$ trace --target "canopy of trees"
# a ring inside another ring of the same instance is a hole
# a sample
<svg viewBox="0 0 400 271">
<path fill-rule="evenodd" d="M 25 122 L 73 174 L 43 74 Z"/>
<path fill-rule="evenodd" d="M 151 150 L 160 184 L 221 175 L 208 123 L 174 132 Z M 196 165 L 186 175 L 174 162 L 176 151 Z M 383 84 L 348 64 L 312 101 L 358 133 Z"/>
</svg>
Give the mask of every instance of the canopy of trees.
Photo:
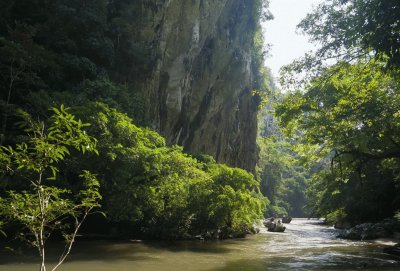
<svg viewBox="0 0 400 271">
<path fill-rule="evenodd" d="M 98 173 L 98 177 L 101 181 L 104 198 L 104 207 L 111 221 L 120 222 L 121 230 L 128 235 L 137 234 L 131 230 L 136 229 L 150 237 L 167 238 L 179 238 L 217 229 L 224 229 L 224 235 L 243 233 L 252 228 L 252 223 L 261 217 L 267 201 L 259 192 L 259 184 L 252 175 L 243 170 L 216 164 L 213 159 L 201 156 L 196 159 L 184 153 L 180 146 L 166 146 L 164 138 L 155 132 L 144 128 L 140 128 L 133 124 L 130 118 L 114 109 L 110 108 L 104 104 L 97 102 L 77 109 L 77 115 L 92 124 L 87 131 L 98 139 L 98 148 L 100 155 L 90 158 L 86 167 Z M 83 166 L 82 162 L 75 161 L 70 164 Z"/>
<path fill-rule="evenodd" d="M 23 235 L 28 241 L 38 247 L 44 260 L 44 244 L 52 231 L 64 231 L 70 223 L 69 217 L 76 217 L 75 228 L 80 229 L 82 212 L 84 217 L 93 210 L 106 213 L 106 217 L 98 220 L 102 223 L 86 230 L 96 234 L 100 232 L 122 237 L 172 238 L 191 238 L 196 235 L 211 232 L 215 234 L 214 238 L 225 238 L 235 236 L 242 236 L 250 231 L 257 220 L 261 219 L 268 201 L 259 191 L 259 183 L 252 174 L 240 169 L 218 164 L 209 156 L 200 156 L 196 159 L 183 152 L 182 147 L 176 146 L 167 146 L 163 137 L 151 130 L 137 127 L 127 115 L 98 102 L 92 102 L 84 106 L 71 108 L 79 118 L 91 122 L 90 126 L 76 120 L 74 116 L 66 113 L 63 107 L 48 122 L 54 123 L 47 131 L 34 121 L 33 134 L 22 135 L 16 147 L 1 147 L 0 158 L 2 162 L 1 205 L 3 206 L 1 215 L 5 233 L 22 225 L 39 239 L 31 240 Z M 69 145 L 84 153 L 93 149 L 96 153 L 83 155 L 68 149 Z M 79 181 L 79 176 L 84 177 L 87 183 Z M 32 176 L 33 180 L 26 182 L 26 176 Z M 116 227 L 118 232 L 111 232 L 111 226 Z M 74 238 L 67 234 L 68 240 L 73 242 Z M 30 216 L 39 219 L 30 221 Z M 28 189 L 32 189 L 33 193 L 27 193 Z M 45 203 L 45 209 L 39 208 Z M 86 190 L 79 189 L 87 186 Z M 26 140 L 32 144 L 28 146 Z"/>
<path fill-rule="evenodd" d="M 295 85 L 304 87 L 304 83 L 308 83 L 310 79 L 316 76 L 320 76 L 324 69 L 335 63 L 350 63 L 364 57 L 378 59 L 384 63 L 385 69 L 397 69 L 400 65 L 400 26 L 399 22 L 400 6 L 399 2 L 395 0 L 382 1 L 378 0 L 325 0 L 310 13 L 301 22 L 298 26 L 299 30 L 308 35 L 311 41 L 318 45 L 318 49 L 315 52 L 306 54 L 304 57 L 295 61 L 290 65 L 283 67 L 281 81 L 287 87 Z"/>
<path fill-rule="evenodd" d="M 25 112 L 20 112 L 23 119 L 22 124 L 26 133 L 30 134 L 25 141 L 13 147 L 0 146 L 0 173 L 3 178 L 1 187 L 7 187 L 4 197 L 0 197 L 0 215 L 3 222 L 19 225 L 16 237 L 37 249 L 41 259 L 40 270 L 46 271 L 46 244 L 52 233 L 57 232 L 61 233 L 66 242 L 64 251 L 52 270 L 56 270 L 65 260 L 71 249 L 81 225 L 88 215 L 94 212 L 100 205 L 99 183 L 94 174 L 86 170 L 77 173 L 82 181 L 78 184 L 72 185 L 60 178 L 58 164 L 64 160 L 74 149 L 82 153 L 89 152 L 97 152 L 95 139 L 85 133 L 84 128 L 89 125 L 76 120 L 61 105 L 60 109 L 53 108 L 54 113 L 50 119 L 49 128 L 42 122 L 38 122 Z M 10 181 L 6 185 L 5 181 Z"/>
<path fill-rule="evenodd" d="M 284 69 L 287 75 L 284 79 L 293 79 L 296 72 L 309 69 L 313 71 L 304 90 L 291 92 L 277 109 L 281 124 L 298 143 L 297 148 L 314 173 L 308 192 L 309 205 L 314 209 L 314 215 L 325 216 L 334 222 L 342 220 L 353 224 L 368 221 L 374 221 L 391 216 L 400 209 L 399 177 L 400 167 L 399 131 L 400 93 L 399 61 L 400 43 L 400 7 L 398 1 L 361 1 L 355 0 L 343 1 L 327 0 L 306 17 L 299 25 L 314 40 L 322 45 L 315 55 L 309 55 Z M 325 61 L 335 58 L 337 62 Z"/>
<path fill-rule="evenodd" d="M 277 88 L 269 70 L 263 69 L 264 86 L 263 100 L 259 114 L 259 138 L 258 143 L 260 150 L 258 165 L 258 177 L 260 180 L 261 192 L 271 201 L 267 207 L 265 215 L 267 217 L 283 216 L 304 217 L 307 215 L 305 197 L 305 191 L 309 176 L 308 171 L 299 162 L 300 158 L 297 152 L 293 148 L 295 141 L 291 140 L 283 134 L 275 115 L 275 107 L 282 102 L 282 96 Z"/>
<path fill-rule="evenodd" d="M 16 1 L 0 1 L 0 157 L 1 161 L 0 188 L 0 221 L 1 231 L 11 236 L 22 228 L 25 239 L 38 248 L 44 260 L 44 243 L 54 230 L 56 237 L 65 233 L 68 253 L 75 236 L 64 230 L 80 228 L 83 217 L 92 212 L 104 212 L 106 216 L 93 216 L 87 219 L 88 225 L 83 230 L 88 233 L 113 235 L 119 237 L 176 238 L 191 238 L 198 234 L 214 233 L 214 239 L 245 235 L 263 215 L 268 201 L 260 192 L 259 183 L 252 174 L 240 169 L 218 164 L 210 157 L 200 154 L 195 157 L 185 153 L 180 146 L 167 146 L 164 138 L 154 131 L 139 127 L 148 124 L 144 111 L 150 109 L 137 90 L 139 83 L 152 70 L 159 55 L 153 37 L 140 36 L 145 21 L 151 19 L 152 14 L 141 14 L 143 8 L 150 11 L 158 8 L 157 1 L 95 0 L 80 1 L 60 0 Z M 24 109 L 24 116 L 35 124 L 28 132 L 17 125 L 21 120 L 20 109 Z M 264 0 L 254 2 L 255 24 L 261 15 L 269 19 L 268 12 L 261 13 Z M 60 110 L 49 113 L 48 108 L 60 108 L 60 104 L 66 104 Z M 18 212 L 11 211 L 12 206 L 18 207 Z M 44 233 L 40 238 L 36 235 L 38 231 Z M 71 140 L 70 135 L 78 136 Z"/>
</svg>

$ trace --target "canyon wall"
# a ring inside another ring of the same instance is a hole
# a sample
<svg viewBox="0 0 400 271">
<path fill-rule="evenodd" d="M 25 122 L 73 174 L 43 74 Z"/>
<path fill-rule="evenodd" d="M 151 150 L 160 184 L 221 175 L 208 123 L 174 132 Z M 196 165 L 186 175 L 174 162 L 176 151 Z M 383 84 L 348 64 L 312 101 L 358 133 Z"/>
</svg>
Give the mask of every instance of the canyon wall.
<svg viewBox="0 0 400 271">
<path fill-rule="evenodd" d="M 142 5 L 141 10 L 149 19 L 143 22 L 139 37 L 152 46 L 157 53 L 151 72 L 140 84 L 142 95 L 145 99 L 146 114 L 151 127 L 162 133 L 170 144 L 178 144 L 184 146 L 185 150 L 191 153 L 203 153 L 213 155 L 218 162 L 254 171 L 258 153 L 256 142 L 257 130 L 257 112 L 259 97 L 253 95 L 253 89 L 257 87 L 255 56 L 254 51 L 254 36 L 259 18 L 254 17 L 257 1 L 239 0 L 171 0 L 169 1 L 158 1 L 150 7 Z"/>
</svg>

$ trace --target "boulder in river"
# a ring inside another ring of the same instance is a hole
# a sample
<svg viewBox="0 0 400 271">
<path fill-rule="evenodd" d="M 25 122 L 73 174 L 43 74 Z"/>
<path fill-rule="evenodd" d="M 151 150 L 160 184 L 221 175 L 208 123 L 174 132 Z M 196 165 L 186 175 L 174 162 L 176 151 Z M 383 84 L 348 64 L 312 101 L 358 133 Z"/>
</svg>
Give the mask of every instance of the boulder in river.
<svg viewBox="0 0 400 271">
<path fill-rule="evenodd" d="M 263 225 L 267 228 L 269 228 L 273 225 L 275 225 L 275 220 L 272 216 L 272 218 L 266 219 L 263 221 Z"/>
<path fill-rule="evenodd" d="M 285 225 L 284 227 L 282 223 L 279 219 L 278 222 L 276 224 L 275 228 L 275 232 L 284 232 L 286 228 Z"/>
<path fill-rule="evenodd" d="M 341 238 L 355 240 L 370 240 L 380 238 L 391 238 L 394 234 L 400 230 L 399 222 L 393 219 L 386 219 L 378 223 L 364 223 L 343 231 L 340 233 L 338 237 Z"/>
<path fill-rule="evenodd" d="M 269 230 L 267 231 L 274 232 L 284 232 L 286 228 L 282 223 L 281 220 L 278 220 L 276 223 L 274 218 L 270 218 L 272 219 L 268 219 L 263 222 L 264 226 Z"/>
<path fill-rule="evenodd" d="M 283 216 L 282 219 L 282 223 L 284 223 L 288 224 L 292 221 L 292 217 L 288 216 Z"/>
</svg>

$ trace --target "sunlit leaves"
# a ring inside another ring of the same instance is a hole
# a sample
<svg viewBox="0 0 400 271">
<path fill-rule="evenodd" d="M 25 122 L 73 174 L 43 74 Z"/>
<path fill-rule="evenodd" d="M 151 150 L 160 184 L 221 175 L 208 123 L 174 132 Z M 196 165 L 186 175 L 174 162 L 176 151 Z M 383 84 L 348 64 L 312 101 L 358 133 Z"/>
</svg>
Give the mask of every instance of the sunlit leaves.
<svg viewBox="0 0 400 271">
<path fill-rule="evenodd" d="M 80 176 L 84 181 L 76 195 L 68 187 L 67 183 L 60 185 L 58 181 L 59 163 L 70 155 L 70 150 L 75 149 L 83 154 L 87 151 L 97 153 L 95 139 L 87 134 L 83 129 L 88 126 L 67 112 L 67 108 L 61 105 L 60 109 L 54 107 L 49 128 L 42 122 L 36 121 L 24 112 L 19 113 L 25 124 L 25 130 L 28 134 L 27 141 L 16 145 L 15 148 L 0 146 L 0 158 L 3 166 L 1 170 L 2 175 L 11 174 L 11 179 L 15 176 L 21 177 L 26 182 L 22 191 L 7 190 L 7 197 L 0 198 L 0 215 L 5 222 L 14 223 L 22 227 L 20 238 L 37 249 L 42 259 L 41 270 L 45 270 L 45 242 L 54 230 L 59 230 L 66 238 L 66 250 L 61 256 L 58 264 L 51 270 L 56 269 L 65 259 L 69 252 L 79 229 L 86 216 L 91 213 L 93 209 L 100 206 L 101 195 L 99 193 L 99 183 L 96 176 L 85 170 Z"/>
<path fill-rule="evenodd" d="M 385 72 L 382 68 L 385 64 L 378 60 L 370 60 L 351 65 L 341 63 L 329 69 L 319 77 L 315 78 L 309 87 L 303 92 L 296 92 L 289 95 L 277 110 L 281 118 L 282 125 L 287 126 L 287 132 L 300 131 L 297 135 L 299 153 L 304 153 L 307 160 L 316 163 L 319 172 L 315 177 L 315 181 L 319 183 L 321 191 L 309 189 L 313 192 L 314 207 L 325 214 L 329 213 L 336 214 L 337 208 L 344 208 L 347 218 L 356 221 L 362 221 L 368 217 L 368 210 L 376 209 L 369 202 L 387 204 L 384 211 L 390 214 L 391 210 L 398 208 L 399 204 L 394 202 L 389 205 L 385 199 L 377 199 L 376 195 L 380 193 L 387 193 L 388 197 L 395 189 L 393 181 L 396 175 L 400 153 L 400 146 L 398 114 L 400 110 L 400 86 L 397 73 Z M 348 198 L 352 191 L 357 191 L 363 195 L 358 201 L 357 206 L 353 206 L 355 198 Z M 389 159 L 394 159 L 394 166 L 389 168 L 386 164 Z M 376 193 L 372 195 L 366 187 L 374 187 Z"/>
<path fill-rule="evenodd" d="M 314 77 L 321 75 L 324 71 L 328 67 L 336 62 L 342 62 L 354 64 L 361 59 L 378 59 L 383 62 L 384 70 L 396 70 L 400 65 L 400 26 L 399 22 L 400 12 L 400 6 L 399 1 L 395 0 L 379 1 L 381 0 L 351 0 L 347 1 L 335 0 L 327 0 L 315 7 L 313 11 L 308 14 L 306 18 L 301 21 L 298 27 L 309 37 L 311 41 L 318 45 L 316 52 L 308 54 L 284 68 L 282 78 L 283 83 L 288 86 L 298 83 L 306 83 Z M 303 73 L 301 77 L 295 75 L 299 73 Z"/>
<path fill-rule="evenodd" d="M 198 234 L 207 230 L 228 227 L 230 231 L 237 231 L 239 223 L 243 227 L 249 228 L 255 220 L 260 218 L 265 207 L 265 201 L 258 191 L 258 183 L 251 174 L 246 171 L 216 164 L 214 160 L 202 157 L 203 163 L 184 153 L 181 146 L 166 146 L 164 138 L 155 132 L 145 128 L 140 128 L 133 124 L 131 119 L 124 114 L 101 103 L 89 103 L 78 111 L 84 118 L 93 124 L 87 129 L 98 138 L 99 156 L 88 162 L 89 166 L 101 176 L 104 193 L 104 207 L 111 221 L 132 226 L 127 231 L 140 227 L 141 233 L 161 238 L 181 238 L 190 234 Z M 225 209 L 227 203 L 231 207 Z M 135 234 L 133 231 L 126 234 Z"/>
<path fill-rule="evenodd" d="M 213 182 L 211 192 L 208 199 L 209 205 L 209 223 L 215 227 L 228 226 L 233 232 L 240 233 L 246 232 L 253 223 L 262 217 L 268 200 L 258 191 L 258 183 L 251 174 L 241 169 L 235 168 L 230 168 L 224 165 L 211 165 L 210 171 Z"/>
<path fill-rule="evenodd" d="M 373 155 L 388 152 L 397 146 L 389 141 L 397 141 L 398 127 L 395 117 L 400 108 L 400 87 L 396 80 L 388 74 L 382 73 L 379 61 L 347 66 L 327 78 L 323 76 L 314 80 L 313 84 L 304 94 L 298 93 L 290 94 L 283 104 L 276 110 L 281 116 L 282 123 L 288 127 L 298 127 L 304 131 L 303 141 L 314 144 L 324 144 L 328 149 L 333 147 L 345 150 L 353 149 Z"/>
</svg>

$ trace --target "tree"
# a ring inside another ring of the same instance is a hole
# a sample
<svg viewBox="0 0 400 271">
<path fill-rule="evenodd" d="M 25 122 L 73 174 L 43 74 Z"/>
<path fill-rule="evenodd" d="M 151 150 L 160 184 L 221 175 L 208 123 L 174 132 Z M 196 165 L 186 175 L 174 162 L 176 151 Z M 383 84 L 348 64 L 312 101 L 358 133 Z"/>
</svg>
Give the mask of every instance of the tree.
<svg viewBox="0 0 400 271">
<path fill-rule="evenodd" d="M 260 157 L 258 162 L 260 183 L 261 192 L 272 202 L 267 206 L 266 215 L 268 217 L 280 215 L 288 215 L 300 217 L 304 217 L 304 212 L 303 208 L 305 204 L 305 200 L 304 191 L 306 187 L 307 175 L 303 166 L 301 166 L 300 159 L 297 153 L 293 151 L 294 147 L 294 143 L 287 139 L 281 132 L 276 122 L 275 129 L 279 129 L 279 136 L 277 131 L 269 131 L 273 134 L 265 134 L 265 136 L 260 138 L 258 144 L 260 148 Z"/>
<path fill-rule="evenodd" d="M 74 188 L 58 176 L 59 169 L 58 164 L 66 158 L 74 148 L 81 153 L 90 152 L 96 152 L 96 139 L 86 134 L 84 129 L 89 125 L 75 119 L 74 116 L 68 113 L 66 108 L 62 105 L 60 109 L 53 108 L 53 113 L 50 126 L 47 128 L 44 122 L 34 121 L 30 115 L 24 112 L 20 112 L 25 130 L 28 134 L 26 141 L 13 147 L 0 146 L 1 173 L 7 176 L 11 181 L 19 177 L 25 181 L 24 189 L 17 191 L 9 190 L 6 197 L 0 198 L 0 216 L 6 222 L 16 222 L 24 229 L 19 236 L 22 240 L 37 249 L 41 259 L 40 271 L 46 271 L 46 242 L 54 231 L 60 231 L 66 241 L 65 250 L 61 255 L 58 262 L 51 270 L 56 270 L 64 261 L 70 252 L 78 232 L 85 218 L 99 206 L 100 195 L 98 191 L 99 184 L 94 174 L 88 171 L 84 171 L 78 176 L 82 179 L 82 183 Z"/>
<path fill-rule="evenodd" d="M 214 164 L 209 166 L 209 171 L 213 181 L 208 200 L 208 220 L 213 228 L 220 228 L 226 227 L 226 234 L 242 235 L 249 231 L 254 222 L 263 218 L 265 207 L 269 202 L 259 191 L 259 183 L 252 174 L 242 169 L 236 168 L 231 168 L 225 165 Z"/>
<path fill-rule="evenodd" d="M 299 217 L 304 217 L 305 195 L 306 182 L 308 177 L 297 153 L 293 150 L 294 142 L 288 138 L 286 138 L 278 124 L 275 112 L 275 106 L 283 101 L 283 96 L 277 88 L 271 75 L 267 68 L 264 72 L 264 84 L 269 93 L 264 93 L 264 97 L 259 114 L 259 133 L 258 144 L 260 151 L 258 165 L 258 177 L 260 180 L 260 188 L 263 195 L 267 197 L 270 201 L 265 213 L 266 218 L 279 215 L 287 215 Z"/>
<path fill-rule="evenodd" d="M 311 78 L 307 76 L 296 79 L 295 73 L 304 72 L 312 77 L 320 75 L 323 70 L 334 62 L 341 63 L 353 63 L 361 58 L 378 59 L 386 64 L 384 65 L 385 69 L 398 69 L 400 66 L 400 2 L 396 0 L 389 0 L 385 1 L 377 0 L 328 0 L 323 2 L 319 5 L 301 21 L 298 27 L 301 31 L 309 36 L 311 41 L 319 45 L 319 49 L 314 53 L 307 54 L 302 58 L 283 68 L 283 74 L 282 81 L 286 84 L 290 84 L 296 81 L 307 81 Z"/>
<path fill-rule="evenodd" d="M 281 124 L 288 128 L 295 124 L 305 133 L 301 135 L 305 141 L 322 147 L 329 150 L 334 147 L 338 155 L 352 154 L 359 155 L 369 158 L 399 158 L 399 128 L 398 115 L 400 103 L 400 88 L 399 81 L 390 74 L 382 72 L 382 61 L 370 61 L 368 62 L 361 62 L 356 65 L 345 65 L 339 64 L 340 70 L 335 65 L 331 69 L 336 71 L 333 75 L 329 69 L 320 77 L 315 79 L 310 87 L 303 93 L 299 91 L 288 95 L 283 103 L 276 109 L 281 118 Z"/>
<path fill-rule="evenodd" d="M 184 153 L 181 146 L 167 146 L 164 138 L 154 131 L 136 126 L 128 116 L 100 102 L 93 102 L 77 109 L 77 114 L 81 114 L 84 119 L 92 124 L 88 131 L 98 139 L 97 147 L 101 155 L 82 161 L 69 163 L 80 167 L 86 163 L 85 168 L 89 168 L 96 172 L 101 183 L 104 198 L 103 207 L 107 213 L 107 218 L 118 227 L 118 234 L 131 237 L 140 234 L 153 238 L 167 238 L 171 239 L 184 238 L 204 233 L 210 230 L 225 229 L 226 238 L 228 234 L 242 232 L 251 227 L 253 223 L 262 217 L 266 202 L 263 196 L 258 192 L 259 184 L 250 173 L 243 170 L 230 168 L 224 165 L 219 165 L 212 159 L 203 162 L 204 157 L 196 159 Z M 69 170 L 78 171 L 71 167 Z"/>
<path fill-rule="evenodd" d="M 384 72 L 382 67 L 387 64 L 378 60 L 368 60 L 351 65 L 342 63 L 329 69 L 319 77 L 314 79 L 309 87 L 303 92 L 296 92 L 289 94 L 277 110 L 282 126 L 292 131 L 302 131 L 291 135 L 299 142 L 301 152 L 305 159 L 314 160 L 316 174 L 312 186 L 314 197 L 312 201 L 317 212 L 322 215 L 337 214 L 341 217 L 353 223 L 378 220 L 393 215 L 396 210 L 400 208 L 400 200 L 398 186 L 400 163 L 400 128 L 399 124 L 400 100 L 400 85 L 396 76 L 388 72 Z"/>
<path fill-rule="evenodd" d="M 46 55 L 43 49 L 33 43 L 34 28 L 23 24 L 17 24 L 14 29 L 9 31 L 11 36 L 10 40 L 0 36 L 0 110 L 1 114 L 0 139 L 0 145 L 4 144 L 7 134 L 12 134 L 9 130 L 7 125 L 9 121 L 10 114 L 17 105 L 28 96 L 31 91 L 44 86 L 44 83 L 38 75 L 38 71 L 45 66 L 43 63 Z"/>
</svg>

